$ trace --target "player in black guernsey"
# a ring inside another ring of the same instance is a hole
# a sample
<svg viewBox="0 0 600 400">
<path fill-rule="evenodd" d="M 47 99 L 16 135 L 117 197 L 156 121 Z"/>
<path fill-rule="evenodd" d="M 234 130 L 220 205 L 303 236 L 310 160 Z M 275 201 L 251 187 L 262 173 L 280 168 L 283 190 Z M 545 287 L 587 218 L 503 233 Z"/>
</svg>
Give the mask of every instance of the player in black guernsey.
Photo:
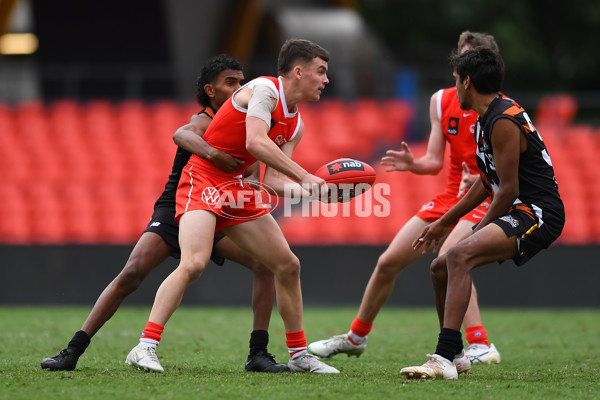
<svg viewBox="0 0 600 400">
<path fill-rule="evenodd" d="M 512 100 L 498 96 L 490 104 L 485 114 L 478 119 L 475 128 L 475 136 L 477 143 L 477 159 L 478 167 L 482 173 L 482 184 L 493 200 L 500 186 L 500 180 L 496 169 L 491 137 L 494 124 L 500 119 L 504 118 L 519 126 L 523 134 L 525 150 L 520 153 L 518 164 L 518 195 L 509 209 L 508 215 L 500 217 L 501 222 L 497 222 L 508 236 L 517 235 L 518 254 L 513 257 L 514 262 L 519 266 L 523 264 L 539 251 L 549 246 L 561 233 L 565 220 L 564 206 L 560 197 L 550 157 L 543 141 L 525 110 Z M 528 222 L 530 226 L 523 235 L 518 235 L 523 228 Z"/>
<path fill-rule="evenodd" d="M 426 251 L 432 246 L 436 249 L 439 242 L 459 218 L 474 208 L 489 195 L 492 200 L 488 212 L 474 229 L 473 234 L 450 248 L 446 254 L 438 257 L 432 262 L 431 271 L 437 310 L 441 329 L 435 354 L 428 356 L 428 361 L 421 366 L 403 368 L 400 373 L 409 378 L 433 378 L 458 379 L 457 370 L 453 360 L 463 349 L 460 327 L 469 301 L 471 286 L 471 270 L 482 265 L 512 259 L 519 267 L 556 240 L 562 231 L 565 220 L 564 208 L 555 179 L 551 159 L 543 141 L 524 109 L 512 100 L 504 98 L 500 93 L 504 72 L 504 64 L 499 54 L 487 48 L 479 47 L 459 55 L 451 55 L 459 102 L 464 110 L 473 110 L 480 115 L 474 130 L 477 143 L 477 160 L 480 176 L 466 195 L 440 219 L 428 226 L 414 242 L 415 249 L 421 248 Z"/>
<path fill-rule="evenodd" d="M 211 147 L 201 138 L 217 109 L 240 87 L 244 77 L 241 64 L 224 54 L 210 59 L 205 65 L 197 82 L 197 101 L 203 108 L 190 122 L 177 130 L 174 139 L 178 146 L 170 175 L 163 192 L 156 202 L 150 222 L 134 248 L 125 266 L 118 276 L 104 289 L 80 330 L 76 333 L 66 348 L 57 355 L 43 359 L 41 363 L 42 368 L 50 370 L 73 370 L 95 334 L 112 316 L 126 297 L 136 289 L 148 274 L 170 256 L 179 258 L 178 226 L 175 220 L 175 196 L 180 176 L 191 155 L 191 151 L 212 162 L 222 171 L 231 172 L 240 169 L 242 162 L 226 153 Z M 226 258 L 252 269 L 254 273 L 253 297 L 254 325 L 250 341 L 250 353 L 244 368 L 249 371 L 266 372 L 280 372 L 289 370 L 286 364 L 277 364 L 267 350 L 268 338 L 268 327 L 273 306 L 275 293 L 274 278 L 272 272 L 254 260 L 224 235 L 219 235 L 215 240 L 211 259 L 221 266 Z M 254 168 L 255 175 L 259 170 L 257 164 Z"/>
</svg>

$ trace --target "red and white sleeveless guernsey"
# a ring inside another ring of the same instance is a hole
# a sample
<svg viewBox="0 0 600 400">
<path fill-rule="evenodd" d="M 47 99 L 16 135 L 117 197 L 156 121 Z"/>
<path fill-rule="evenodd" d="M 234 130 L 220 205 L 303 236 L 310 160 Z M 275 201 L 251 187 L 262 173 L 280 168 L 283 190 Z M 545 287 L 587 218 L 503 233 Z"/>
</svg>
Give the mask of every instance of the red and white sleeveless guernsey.
<svg viewBox="0 0 600 400">
<path fill-rule="evenodd" d="M 241 223 L 257 218 L 270 212 L 268 207 L 260 202 L 260 193 L 243 182 L 244 167 L 233 173 L 227 173 L 220 170 L 212 163 L 196 155 L 192 155 L 183 170 L 177 191 L 176 222 L 185 212 L 193 210 L 210 210 L 217 214 L 217 234 L 224 227 Z M 217 112 L 203 137 L 205 141 L 213 147 L 243 160 L 246 166 L 252 165 L 257 159 L 246 150 L 246 109 L 235 103 L 235 93 Z M 269 85 L 278 95 L 276 108 L 271 115 L 271 122 L 268 137 L 279 146 L 293 139 L 298 133 L 301 123 L 300 114 L 296 108 L 290 112 L 287 105 L 281 79 L 272 77 L 259 77 L 249 82 L 240 89 L 262 85 Z"/>
<path fill-rule="evenodd" d="M 441 124 L 442 133 L 450 147 L 450 160 L 445 191 L 427 203 L 423 205 L 416 215 L 425 221 L 432 222 L 439 218 L 458 202 L 457 196 L 462 176 L 462 162 L 466 162 L 471 174 L 479 174 L 476 161 L 476 144 L 474 136 L 474 128 L 478 115 L 474 110 L 461 110 L 457 95 L 456 87 L 438 90 L 436 101 L 436 111 Z M 486 200 L 474 210 L 461 218 L 476 223 L 482 219 L 489 207 L 489 200 Z"/>
</svg>

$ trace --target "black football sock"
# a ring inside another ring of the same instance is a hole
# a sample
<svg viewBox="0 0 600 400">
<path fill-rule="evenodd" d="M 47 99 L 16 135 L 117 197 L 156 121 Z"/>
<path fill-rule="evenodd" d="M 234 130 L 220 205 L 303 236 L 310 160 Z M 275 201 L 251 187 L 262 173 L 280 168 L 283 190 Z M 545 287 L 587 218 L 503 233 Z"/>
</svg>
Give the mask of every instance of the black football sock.
<svg viewBox="0 0 600 400">
<path fill-rule="evenodd" d="M 263 330 L 254 330 L 251 334 L 249 345 L 250 349 L 250 355 L 254 355 L 262 351 L 267 351 L 267 347 L 269 340 L 269 335 L 267 331 Z"/>
<path fill-rule="evenodd" d="M 68 348 L 74 351 L 78 356 L 82 355 L 90 344 L 90 338 L 86 332 L 81 330 L 75 333 L 75 334 L 69 343 Z"/>
<path fill-rule="evenodd" d="M 438 342 L 435 353 L 445 358 L 451 362 L 453 362 L 455 355 L 460 353 L 463 349 L 462 336 L 460 331 L 455 330 L 447 328 L 442 328 L 438 338 Z"/>
</svg>

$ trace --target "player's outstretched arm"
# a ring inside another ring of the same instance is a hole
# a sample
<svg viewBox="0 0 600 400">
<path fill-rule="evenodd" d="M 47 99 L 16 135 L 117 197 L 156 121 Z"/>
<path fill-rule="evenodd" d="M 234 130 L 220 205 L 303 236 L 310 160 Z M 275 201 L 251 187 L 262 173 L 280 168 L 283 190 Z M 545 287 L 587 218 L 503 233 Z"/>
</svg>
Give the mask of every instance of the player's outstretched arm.
<svg viewBox="0 0 600 400">
<path fill-rule="evenodd" d="M 202 137 L 206 131 L 212 119 L 202 115 L 193 115 L 189 123 L 177 129 L 173 137 L 174 142 L 179 146 L 188 151 L 196 155 L 213 163 L 216 167 L 225 172 L 231 173 L 241 169 L 244 163 L 243 161 L 228 154 L 209 145 Z"/>
</svg>

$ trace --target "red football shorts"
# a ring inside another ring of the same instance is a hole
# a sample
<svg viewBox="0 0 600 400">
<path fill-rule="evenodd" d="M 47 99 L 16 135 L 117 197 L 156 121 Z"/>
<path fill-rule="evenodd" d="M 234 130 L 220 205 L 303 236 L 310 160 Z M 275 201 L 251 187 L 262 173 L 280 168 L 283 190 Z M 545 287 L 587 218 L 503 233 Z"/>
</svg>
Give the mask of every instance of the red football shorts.
<svg viewBox="0 0 600 400">
<path fill-rule="evenodd" d="M 438 195 L 434 199 L 423 205 L 417 213 L 416 216 L 427 222 L 434 222 L 442 216 L 460 200 L 455 196 L 444 192 Z M 474 223 L 478 223 L 488 211 L 489 207 L 489 199 L 486 199 L 484 202 L 461 218 L 460 221 L 466 220 Z"/>
<path fill-rule="evenodd" d="M 175 219 L 177 223 L 185 212 L 196 210 L 206 210 L 214 212 L 217 216 L 215 234 L 220 233 L 223 228 L 253 220 L 269 213 L 269 206 L 262 202 L 262 197 L 259 192 L 245 183 L 241 177 L 237 178 L 224 177 L 206 173 L 202 171 L 196 166 L 192 166 L 188 164 L 182 172 L 176 195 L 176 212 Z"/>
</svg>

